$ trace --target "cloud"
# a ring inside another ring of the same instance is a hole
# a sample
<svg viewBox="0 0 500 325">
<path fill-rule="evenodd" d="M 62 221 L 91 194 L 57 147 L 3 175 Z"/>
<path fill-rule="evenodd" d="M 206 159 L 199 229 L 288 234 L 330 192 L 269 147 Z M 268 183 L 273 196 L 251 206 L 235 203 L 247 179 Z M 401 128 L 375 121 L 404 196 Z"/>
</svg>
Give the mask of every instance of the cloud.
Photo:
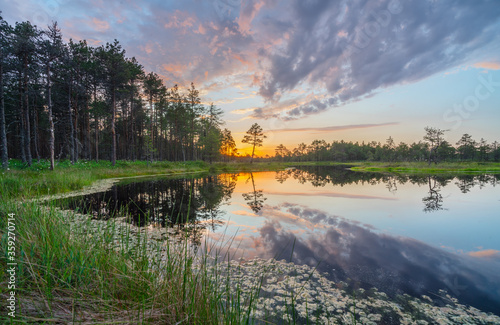
<svg viewBox="0 0 500 325">
<path fill-rule="evenodd" d="M 375 92 L 379 89 L 409 82 L 414 82 L 473 59 L 475 51 L 499 41 L 499 34 L 495 24 L 499 22 L 500 8 L 494 1 L 475 2 L 455 1 L 416 1 L 406 2 L 394 0 L 375 1 L 325 1 L 293 2 L 289 15 L 275 23 L 285 27 L 283 20 L 292 24 L 283 31 L 291 36 L 285 45 L 263 52 L 268 63 L 260 89 L 260 94 L 271 101 L 305 83 L 312 84 L 327 90 L 330 96 L 339 100 L 339 104 Z M 305 106 L 312 111 L 320 111 L 324 109 L 322 105 Z M 291 110 L 291 116 L 300 115 L 301 109 Z M 267 111 L 263 109 L 260 116 L 267 117 Z"/>
<path fill-rule="evenodd" d="M 411 1 L 392 0 L 320 1 L 250 0 L 238 1 L 228 0 L 206 1 L 189 0 L 176 2 L 150 1 L 142 3 L 94 0 L 91 7 L 84 0 L 66 0 L 63 5 L 27 0 L 19 2 L 6 2 L 3 15 L 9 22 L 31 20 L 42 28 L 55 19 L 65 28 L 61 32 L 76 39 L 92 39 L 96 45 L 119 40 L 129 56 L 135 56 L 148 71 L 154 71 L 163 76 L 169 87 L 175 81 L 182 87 L 194 81 L 197 86 L 215 92 L 220 89 L 232 84 L 235 80 L 245 87 L 254 87 L 265 101 L 265 105 L 254 110 L 252 118 L 277 118 L 292 120 L 318 114 L 374 94 L 384 88 L 414 82 L 462 65 L 470 65 L 500 42 L 498 28 L 500 9 L 496 1 L 477 1 L 433 0 Z M 491 61 L 475 63 L 476 67 L 499 70 L 498 57 L 493 57 Z M 297 90 L 304 91 L 291 100 L 289 94 L 297 94 Z M 164 67 L 182 67 L 173 70 Z"/>
<path fill-rule="evenodd" d="M 91 24 L 96 31 L 102 32 L 107 31 L 110 27 L 109 23 L 108 22 L 103 20 L 99 20 L 98 18 L 93 18 Z"/>
<path fill-rule="evenodd" d="M 196 23 L 196 19 L 187 12 L 184 12 L 177 10 L 170 14 L 164 25 L 164 28 L 168 29 L 173 28 L 184 30 L 188 28 L 193 28 L 193 27 Z"/>
<path fill-rule="evenodd" d="M 473 66 L 477 68 L 482 68 L 490 70 L 500 70 L 500 63 L 498 62 L 477 62 L 479 63 L 475 63 Z"/>
<path fill-rule="evenodd" d="M 249 212 L 244 210 L 238 210 L 234 211 L 231 211 L 231 213 L 235 215 L 246 216 L 256 217 L 258 216 L 254 213 Z"/>
<path fill-rule="evenodd" d="M 485 249 L 487 250 L 482 250 L 473 252 L 469 252 L 468 255 L 475 257 L 481 258 L 485 258 L 494 259 L 500 260 L 500 252 L 499 250 L 489 249 Z"/>
<path fill-rule="evenodd" d="M 267 195 L 271 195 L 294 196 L 302 196 L 300 197 L 306 196 L 319 197 L 317 196 L 324 197 L 338 197 L 352 199 L 367 199 L 388 200 L 399 200 L 393 197 L 373 196 L 369 195 L 353 194 L 329 192 L 320 192 L 316 191 L 312 192 L 282 192 L 266 190 L 265 193 Z"/>
<path fill-rule="evenodd" d="M 276 132 L 317 132 L 317 133 L 341 131 L 355 129 L 366 128 L 386 126 L 397 125 L 400 123 L 398 122 L 386 122 L 388 123 L 370 124 L 344 125 L 338 126 L 319 127 L 297 128 L 288 128 L 271 130 L 269 131 Z"/>
<path fill-rule="evenodd" d="M 303 94 L 303 90 L 297 89 L 293 91 L 300 94 L 299 95 L 285 100 L 277 101 L 273 101 L 262 107 L 255 108 L 251 116 L 254 118 L 279 118 L 285 120 L 295 120 L 306 116 L 320 113 L 330 108 L 338 106 L 338 99 L 334 97 L 325 98 L 325 94 L 314 94 L 316 93 Z"/>
<path fill-rule="evenodd" d="M 242 8 L 241 6 L 240 14 L 238 19 L 238 23 L 240 31 L 247 34 L 251 32 L 251 25 L 252 21 L 258 13 L 261 8 L 265 5 L 265 1 L 261 0 L 253 1 L 255 0 L 250 0 L 242 3 Z"/>
<path fill-rule="evenodd" d="M 497 311 L 500 307 L 499 276 L 494 264 L 446 252 L 410 238 L 392 236 L 379 233 L 344 220 L 338 219 L 322 231 L 299 237 L 276 221 L 270 221 L 260 228 L 259 253 L 268 252 L 263 258 L 279 256 L 278 258 L 293 256 L 293 262 L 297 264 L 306 264 L 317 268 L 320 272 L 329 274 L 329 278 L 336 282 L 351 279 L 362 287 L 369 288 L 375 287 L 391 295 L 406 293 L 419 297 L 423 294 L 437 293 L 442 289 L 459 298 L 461 302 L 475 306 L 487 311 Z M 300 208 L 297 215 L 302 215 Z"/>
<path fill-rule="evenodd" d="M 245 114 L 251 112 L 252 112 L 257 108 L 246 108 L 244 109 L 240 109 L 232 110 L 231 113 L 236 114 Z"/>
</svg>

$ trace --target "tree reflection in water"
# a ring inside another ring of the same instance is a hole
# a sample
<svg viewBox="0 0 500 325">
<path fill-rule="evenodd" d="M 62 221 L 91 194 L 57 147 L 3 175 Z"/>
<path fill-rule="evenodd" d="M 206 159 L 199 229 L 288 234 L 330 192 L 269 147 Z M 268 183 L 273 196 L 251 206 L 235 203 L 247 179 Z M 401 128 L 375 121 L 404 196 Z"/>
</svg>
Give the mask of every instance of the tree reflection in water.
<svg viewBox="0 0 500 325">
<path fill-rule="evenodd" d="M 368 184 L 373 185 L 384 183 L 389 192 L 395 194 L 398 190 L 398 185 L 403 185 L 408 183 L 417 185 L 428 186 L 429 190 L 422 200 L 424 207 L 423 211 L 428 212 L 446 210 L 443 206 L 443 197 L 440 193 L 441 189 L 453 180 L 462 193 L 468 193 L 473 187 L 478 186 L 481 188 L 488 184 L 495 186 L 500 183 L 500 175 L 436 175 L 432 176 L 424 175 L 389 175 L 381 173 L 361 172 L 355 172 L 351 171 L 345 166 L 309 166 L 298 169 L 277 171 L 275 177 L 278 182 L 283 183 L 290 178 L 297 180 L 300 184 L 309 183 L 316 187 L 323 187 L 329 184 L 335 185 L 360 184 Z"/>
<path fill-rule="evenodd" d="M 235 188 L 239 174 L 222 174 L 185 178 L 157 178 L 135 182 L 121 183 L 112 187 L 110 191 L 61 200 L 56 203 L 66 208 L 77 210 L 94 216 L 94 218 L 105 219 L 127 215 L 130 221 L 139 226 L 152 225 L 164 227 L 174 227 L 178 233 L 187 233 L 198 242 L 207 228 L 214 231 L 224 223 L 221 219 L 224 213 L 221 208 L 222 204 L 228 203 Z M 425 212 L 444 210 L 444 199 L 440 192 L 443 187 L 454 181 L 462 193 L 467 193 L 475 186 L 483 187 L 487 184 L 496 185 L 500 182 L 500 175 L 468 175 L 452 176 L 390 175 L 379 173 L 362 173 L 350 171 L 347 166 L 309 166 L 277 171 L 275 175 L 276 182 L 283 183 L 292 178 L 301 184 L 309 183 L 316 187 L 324 187 L 328 185 L 367 184 L 371 185 L 384 184 L 388 191 L 394 194 L 398 191 L 398 187 L 408 183 L 428 187 L 428 191 L 422 200 Z M 252 191 L 241 194 L 249 208 L 256 213 L 260 213 L 265 203 L 264 191 L 256 187 L 254 174 L 250 172 L 246 182 L 251 182 Z"/>
<path fill-rule="evenodd" d="M 236 185 L 236 175 L 224 174 L 193 178 L 183 178 L 155 179 L 138 182 L 122 183 L 113 186 L 109 191 L 61 200 L 56 202 L 63 207 L 91 215 L 97 219 L 106 219 L 127 216 L 130 222 L 139 226 L 153 226 L 170 227 L 174 229 L 174 233 L 188 235 L 195 243 L 199 243 L 206 229 L 214 231 L 224 223 L 221 219 L 223 213 L 220 206 L 229 200 Z"/>
<path fill-rule="evenodd" d="M 246 182 L 248 183 L 251 179 L 253 191 L 247 193 L 243 193 L 242 195 L 244 199 L 253 212 L 258 213 L 259 213 L 263 206 L 263 204 L 266 199 L 263 194 L 263 190 L 256 190 L 254 178 L 252 172 L 250 172 L 250 175 Z"/>
<path fill-rule="evenodd" d="M 443 199 L 441 193 L 440 195 L 441 186 L 438 181 L 429 176 L 428 179 L 429 191 L 429 195 L 423 198 L 422 200 L 425 206 L 426 207 L 422 210 L 425 212 L 429 212 L 441 210 L 443 209 L 442 205 Z"/>
</svg>

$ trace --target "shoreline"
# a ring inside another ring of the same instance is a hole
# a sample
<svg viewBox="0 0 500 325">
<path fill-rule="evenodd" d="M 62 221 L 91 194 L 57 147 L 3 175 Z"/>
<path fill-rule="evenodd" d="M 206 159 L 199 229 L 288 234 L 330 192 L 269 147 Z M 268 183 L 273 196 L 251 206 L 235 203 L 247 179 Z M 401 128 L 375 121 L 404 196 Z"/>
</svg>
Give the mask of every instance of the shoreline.
<svg viewBox="0 0 500 325">
<path fill-rule="evenodd" d="M 422 320 L 443 318 L 477 323 L 481 321 L 500 322 L 500 317 L 460 304 L 445 293 L 441 294 L 450 305 L 440 306 L 427 297 L 416 297 L 402 296 L 398 299 L 390 299 L 381 291 L 352 289 L 346 283 L 330 281 L 310 267 L 281 261 L 253 259 L 244 262 L 226 261 L 216 266 L 201 255 L 202 264 L 194 260 L 201 257 L 182 252 L 190 244 L 182 242 L 175 244 L 167 229 L 138 228 L 121 220 L 92 220 L 89 215 L 81 215 L 69 210 L 61 210 L 53 206 L 42 208 L 39 201 L 105 191 L 121 180 L 163 176 L 178 176 L 205 173 L 272 171 L 301 166 L 352 166 L 360 163 L 321 163 L 310 162 L 301 164 L 289 163 L 273 163 L 201 165 L 187 164 L 183 170 L 177 166 L 168 168 L 149 166 L 147 172 L 162 171 L 158 173 L 145 174 L 139 166 L 110 168 L 111 173 L 106 173 L 106 168 L 98 167 L 91 175 L 88 171 L 72 173 L 76 180 L 90 175 L 90 183 L 77 190 L 37 197 L 33 190 L 31 203 L 14 202 L 20 197 L 11 198 L 7 207 L 1 207 L 0 212 L 10 210 L 25 216 L 27 220 L 19 220 L 19 241 L 28 247 L 37 247 L 29 265 L 37 269 L 27 281 L 34 282 L 24 289 L 25 300 L 21 302 L 27 312 L 26 319 L 42 319 L 39 310 L 50 315 L 53 302 L 48 305 L 51 295 L 56 294 L 62 310 L 71 310 L 72 299 L 81 296 L 90 301 L 101 301 L 97 292 L 77 285 L 86 281 L 96 281 L 95 285 L 115 290 L 108 282 L 128 280 L 122 284 L 119 291 L 134 291 L 136 286 L 140 287 L 145 278 L 147 287 L 161 287 L 168 277 L 180 288 L 188 276 L 191 290 L 207 290 L 202 299 L 215 299 L 216 305 L 211 303 L 203 308 L 216 308 L 227 303 L 234 304 L 233 297 L 241 295 L 251 306 L 241 305 L 239 310 L 231 310 L 232 317 L 240 317 L 252 319 L 284 319 L 289 311 L 284 306 L 294 301 L 293 311 L 305 319 L 327 322 L 345 322 L 357 318 L 367 324 L 389 319 L 393 320 L 410 321 L 414 318 L 413 312 L 417 311 Z M 151 309 L 158 313 L 166 312 L 156 303 L 143 305 L 140 294 L 130 293 L 130 301 L 137 299 L 136 305 L 117 307 L 117 315 L 107 314 L 105 310 L 87 305 L 79 306 L 80 313 L 96 314 L 108 320 L 123 319 L 125 308 Z M 63 277 L 54 279 L 55 286 L 44 288 L 45 294 L 40 295 L 33 285 L 44 280 L 37 275 L 52 267 L 56 275 L 67 268 L 83 274 L 68 292 L 63 288 L 69 280 Z M 167 273 L 155 263 L 146 263 L 140 259 L 150 254 L 156 255 L 159 263 L 172 263 L 170 267 L 179 268 L 173 273 Z M 57 173 L 44 172 L 40 178 L 50 183 L 51 179 L 63 182 L 68 171 L 73 167 L 68 167 Z M 83 259 L 75 264 L 67 259 L 67 255 L 53 251 L 50 247 L 61 247 Z M 53 262 L 39 259 L 51 252 L 58 255 L 57 266 L 42 264 Z M 173 296 L 168 303 L 189 305 L 192 298 L 177 298 Z M 49 317 L 70 320 L 75 315 L 60 312 Z M 82 261 L 90 261 L 94 255 L 96 259 L 91 269 L 82 268 Z M 224 319 L 219 310 L 208 310 L 206 315 L 213 314 L 215 318 Z M 166 247 L 160 243 L 166 244 L 167 254 L 159 257 L 157 247 Z M 116 299 L 111 292 L 108 300 L 101 300 L 111 307 Z M 211 282 L 206 287 L 198 288 L 200 279 Z M 68 214 L 80 220 L 69 226 Z M 44 233 L 39 233 L 43 228 L 57 236 L 45 237 Z M 248 274 L 253 282 L 246 282 L 241 274 Z M 296 290 L 310 287 L 309 291 L 298 294 Z M 315 313 L 312 306 L 326 306 Z M 70 233 L 72 238 L 62 240 L 61 236 Z M 103 278 L 90 280 L 94 273 Z M 47 251 L 37 252 L 43 245 Z M 123 274 L 115 274 L 115 270 L 123 270 Z M 127 174 L 117 177 L 106 177 L 117 174 Z M 143 294 L 155 294 L 145 290 Z M 197 314 L 197 310 L 186 312 Z M 352 306 L 357 309 L 353 315 Z M 224 293 L 232 293 L 226 298 Z M 150 322 L 156 325 L 156 319 Z M 262 290 L 256 293 L 255 288 Z"/>
</svg>

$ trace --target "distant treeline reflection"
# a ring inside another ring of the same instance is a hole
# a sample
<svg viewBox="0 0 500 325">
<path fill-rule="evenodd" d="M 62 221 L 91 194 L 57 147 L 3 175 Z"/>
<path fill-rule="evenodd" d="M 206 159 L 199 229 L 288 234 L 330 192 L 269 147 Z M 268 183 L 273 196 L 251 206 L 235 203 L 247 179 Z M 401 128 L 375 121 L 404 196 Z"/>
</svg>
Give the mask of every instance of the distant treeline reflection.
<svg viewBox="0 0 500 325">
<path fill-rule="evenodd" d="M 366 183 L 372 185 L 384 183 L 389 192 L 396 193 L 398 186 L 408 183 L 416 185 L 428 185 L 428 190 L 427 195 L 423 197 L 424 209 L 425 213 L 444 209 L 443 206 L 443 198 L 440 192 L 442 188 L 453 182 L 459 188 L 462 193 L 466 193 L 476 186 L 482 187 L 488 184 L 495 186 L 500 183 L 500 174 L 462 175 L 389 175 L 381 173 L 358 172 L 354 172 L 344 167 L 309 166 L 289 170 L 277 171 L 275 177 L 278 182 L 283 183 L 290 178 L 297 180 L 301 183 L 310 183 L 316 187 L 323 187 L 329 184 L 342 186 L 349 184 L 362 184 Z"/>
<path fill-rule="evenodd" d="M 104 192 L 66 199 L 57 201 L 57 205 L 89 214 L 98 219 L 106 219 L 118 216 L 127 216 L 130 222 L 140 226 L 150 225 L 165 227 L 177 226 L 177 231 L 189 231 L 195 239 L 200 239 L 202 230 L 207 229 L 214 230 L 223 224 L 221 205 L 228 202 L 231 198 L 238 179 L 242 174 L 235 173 L 186 178 L 170 178 L 156 179 L 138 182 L 121 183 Z M 352 172 L 345 166 L 311 166 L 275 172 L 275 178 L 280 184 L 290 179 L 297 180 L 300 184 L 309 183 L 316 187 L 323 187 L 329 185 L 367 184 L 372 185 L 384 183 L 389 192 L 395 193 L 400 185 L 408 183 L 424 186 L 426 190 L 422 199 L 424 212 L 430 212 L 445 209 L 440 191 L 443 187 L 453 183 L 465 194 L 476 186 L 482 187 L 488 184 L 495 185 L 500 182 L 500 175 L 461 175 L 457 176 L 443 175 L 428 176 L 420 175 L 389 175 L 378 173 Z M 264 205 L 266 190 L 258 187 L 259 178 L 252 172 L 244 174 L 242 179 L 252 185 L 251 191 L 242 194 L 247 205 L 255 213 L 259 213 Z"/>
</svg>

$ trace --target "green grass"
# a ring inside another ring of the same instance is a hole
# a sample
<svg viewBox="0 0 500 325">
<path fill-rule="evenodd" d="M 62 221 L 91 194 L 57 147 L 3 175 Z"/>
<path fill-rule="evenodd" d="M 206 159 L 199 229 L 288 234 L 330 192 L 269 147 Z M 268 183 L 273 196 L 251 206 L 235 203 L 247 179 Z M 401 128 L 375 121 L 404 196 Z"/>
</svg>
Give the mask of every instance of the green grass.
<svg viewBox="0 0 500 325">
<path fill-rule="evenodd" d="M 234 285 L 226 277 L 210 274 L 202 259 L 198 272 L 194 272 L 192 265 L 196 257 L 190 250 L 187 238 L 179 244 L 160 247 L 159 243 L 129 229 L 120 232 L 113 222 L 102 223 L 96 227 L 90 225 L 93 221 L 87 220 L 88 228 L 81 224 L 76 229 L 72 229 L 71 216 L 51 207 L 42 207 L 33 202 L 19 204 L 11 201 L 0 206 L 0 215 L 15 214 L 17 278 L 17 299 L 16 322 L 45 323 L 68 323 L 77 322 L 135 324 L 237 324 L 249 321 L 249 315 L 242 313 L 242 305 L 251 306 L 254 293 L 244 298 L 239 295 L 229 297 L 217 294 L 221 287 Z M 0 272 L 7 275 L 7 253 L 6 218 L 1 218 L 0 225 L 2 236 L 1 246 L 2 250 Z M 8 295 L 6 277 L 2 277 L 0 296 L 5 299 Z M 0 318 L 2 324 L 9 322 L 10 318 L 3 312 Z M 136 240 L 131 242 L 130 236 L 135 236 Z M 160 251 L 166 256 L 162 261 Z M 212 273 L 218 268 L 210 268 Z"/>
<path fill-rule="evenodd" d="M 432 164 L 430 165 L 426 162 L 365 162 L 351 163 L 355 166 L 350 169 L 356 171 L 383 172 L 414 174 L 428 174 L 451 173 L 484 173 L 488 172 L 492 173 L 496 173 L 500 172 L 500 163 L 488 162 L 483 163 L 479 162 L 444 162 L 437 164 Z"/>
<path fill-rule="evenodd" d="M 48 163 L 45 160 L 39 163 L 35 163 L 30 167 L 23 166 L 19 161 L 11 160 L 9 171 L 5 171 L 0 174 L 0 199 L 5 200 L 13 198 L 30 198 L 45 195 L 67 192 L 77 190 L 90 185 L 100 179 L 162 174 L 162 173 L 173 174 L 208 170 L 207 164 L 200 162 L 176 163 L 166 162 L 156 162 L 152 164 L 144 162 L 135 162 L 119 161 L 114 168 L 108 161 L 102 161 L 98 163 L 91 161 L 82 161 L 78 162 L 73 165 L 66 161 L 61 162 L 57 164 L 54 171 L 50 171 Z"/>
</svg>

